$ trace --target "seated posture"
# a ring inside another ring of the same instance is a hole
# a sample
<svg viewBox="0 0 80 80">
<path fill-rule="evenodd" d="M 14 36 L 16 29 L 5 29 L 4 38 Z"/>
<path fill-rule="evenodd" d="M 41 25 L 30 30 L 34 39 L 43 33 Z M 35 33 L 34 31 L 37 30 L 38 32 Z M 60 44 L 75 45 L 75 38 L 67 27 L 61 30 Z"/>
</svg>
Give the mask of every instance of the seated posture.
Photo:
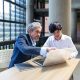
<svg viewBox="0 0 80 80">
<path fill-rule="evenodd" d="M 11 56 L 11 61 L 9 67 L 10 68 L 14 66 L 14 64 L 21 63 L 30 59 L 32 59 L 30 58 L 34 55 L 40 55 L 40 50 L 41 48 L 40 47 L 36 47 L 36 41 L 38 41 L 40 36 L 41 30 L 42 28 L 40 23 L 38 22 L 34 22 L 30 24 L 27 29 L 28 34 L 20 34 L 18 38 L 16 40 L 14 48 L 12 58 Z"/>
<path fill-rule="evenodd" d="M 78 52 L 76 49 L 76 48 L 72 41 L 71 37 L 70 37 L 66 35 L 62 34 L 62 27 L 60 23 L 56 22 L 53 23 L 52 22 L 49 26 L 49 30 L 52 35 L 52 36 L 49 37 L 43 46 L 41 50 L 42 55 L 45 57 L 47 52 L 49 52 L 52 48 L 48 50 L 47 48 L 46 50 L 46 47 L 52 47 L 55 49 L 53 50 L 58 49 L 63 49 L 70 48 L 71 50 L 71 48 L 75 50 L 73 51 L 72 52 L 69 57 L 70 58 L 75 58 L 77 56 Z M 44 46 L 45 48 L 44 50 L 43 51 Z"/>
</svg>

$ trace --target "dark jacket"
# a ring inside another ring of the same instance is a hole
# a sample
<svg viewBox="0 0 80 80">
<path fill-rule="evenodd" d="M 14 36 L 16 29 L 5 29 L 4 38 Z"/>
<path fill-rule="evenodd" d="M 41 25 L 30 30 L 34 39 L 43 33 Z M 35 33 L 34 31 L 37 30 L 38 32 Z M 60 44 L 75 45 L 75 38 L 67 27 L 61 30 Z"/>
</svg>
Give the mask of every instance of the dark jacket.
<svg viewBox="0 0 80 80">
<path fill-rule="evenodd" d="M 30 59 L 31 59 L 31 56 L 34 55 L 39 55 L 40 53 L 40 49 L 42 48 L 38 47 L 33 47 L 32 44 L 30 37 L 27 33 L 27 35 L 20 34 L 18 38 L 16 40 L 14 48 L 12 58 L 11 56 L 11 61 L 9 67 L 10 68 L 14 66 L 14 64 L 21 63 Z"/>
</svg>

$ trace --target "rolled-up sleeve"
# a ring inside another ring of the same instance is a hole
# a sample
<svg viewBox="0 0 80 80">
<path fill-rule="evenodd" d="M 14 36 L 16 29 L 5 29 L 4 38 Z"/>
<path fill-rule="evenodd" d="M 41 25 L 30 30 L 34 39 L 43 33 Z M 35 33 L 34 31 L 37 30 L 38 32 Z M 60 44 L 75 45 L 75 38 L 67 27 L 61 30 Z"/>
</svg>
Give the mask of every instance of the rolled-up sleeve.
<svg viewBox="0 0 80 80">
<path fill-rule="evenodd" d="M 40 51 L 40 55 L 43 55 L 41 56 L 46 57 L 47 53 L 47 47 L 50 47 L 49 42 L 50 42 L 49 39 L 49 37 L 46 42 L 44 44 Z"/>
<path fill-rule="evenodd" d="M 46 57 L 47 53 L 46 47 L 42 47 L 40 51 L 40 55 L 43 55 L 41 56 Z"/>
<path fill-rule="evenodd" d="M 75 58 L 77 56 L 78 52 L 71 38 L 69 38 L 68 41 L 68 48 L 73 48 L 74 49 L 72 53 L 71 54 L 71 58 Z"/>
</svg>

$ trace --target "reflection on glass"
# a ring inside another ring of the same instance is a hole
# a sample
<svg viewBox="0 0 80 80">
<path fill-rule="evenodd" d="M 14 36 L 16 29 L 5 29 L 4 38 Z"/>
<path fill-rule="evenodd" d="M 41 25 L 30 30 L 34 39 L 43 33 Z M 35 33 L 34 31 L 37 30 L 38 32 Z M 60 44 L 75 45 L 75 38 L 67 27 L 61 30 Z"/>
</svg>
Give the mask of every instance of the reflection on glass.
<svg viewBox="0 0 80 80">
<path fill-rule="evenodd" d="M 0 19 L 3 19 L 3 0 L 0 0 Z"/>
<path fill-rule="evenodd" d="M 9 40 L 10 38 L 10 23 L 5 22 L 4 24 L 5 26 L 5 40 Z"/>
<path fill-rule="evenodd" d="M 9 20 L 9 2 L 5 1 L 4 2 L 4 19 Z"/>
<path fill-rule="evenodd" d="M 11 40 L 14 40 L 15 38 L 15 24 L 13 23 L 11 23 Z"/>
<path fill-rule="evenodd" d="M 19 36 L 20 32 L 20 28 L 19 24 L 16 24 L 17 28 L 16 26 L 16 37 Z"/>
<path fill-rule="evenodd" d="M 3 41 L 3 22 L 0 22 L 0 41 Z"/>
<path fill-rule="evenodd" d="M 26 0 L 24 0 L 24 7 L 26 7 Z"/>
<path fill-rule="evenodd" d="M 20 25 L 21 29 L 21 33 L 23 33 L 23 24 Z"/>
<path fill-rule="evenodd" d="M 20 3 L 21 6 L 22 4 L 22 7 L 24 3 L 23 0 L 21 0 Z"/>
<path fill-rule="evenodd" d="M 11 4 L 11 20 L 14 21 L 15 19 L 15 5 L 13 4 Z"/>
<path fill-rule="evenodd" d="M 16 21 L 20 22 L 19 21 L 19 11 L 20 11 L 18 6 L 16 6 Z"/>
<path fill-rule="evenodd" d="M 22 8 L 20 8 L 20 22 L 24 22 L 24 9 Z"/>
<path fill-rule="evenodd" d="M 20 29 L 21 33 L 26 33 L 26 26 L 23 25 L 25 24 L 20 24 Z"/>
<path fill-rule="evenodd" d="M 19 0 L 16 0 L 16 3 L 19 4 Z"/>
<path fill-rule="evenodd" d="M 24 28 L 23 31 L 24 34 L 26 34 L 26 28 Z"/>
<path fill-rule="evenodd" d="M 26 34 L 26 25 L 24 25 L 23 29 L 23 33 Z"/>
<path fill-rule="evenodd" d="M 26 11 L 24 9 L 24 14 L 23 19 L 26 24 Z"/>
</svg>

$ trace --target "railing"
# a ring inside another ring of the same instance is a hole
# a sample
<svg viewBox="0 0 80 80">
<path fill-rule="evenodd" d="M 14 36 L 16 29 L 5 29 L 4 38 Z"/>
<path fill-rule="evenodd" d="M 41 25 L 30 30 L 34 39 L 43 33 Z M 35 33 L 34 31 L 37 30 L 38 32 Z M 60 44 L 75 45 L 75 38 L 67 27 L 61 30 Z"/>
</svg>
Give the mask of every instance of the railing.
<svg viewBox="0 0 80 80">
<path fill-rule="evenodd" d="M 0 50 L 3 49 L 13 49 L 15 42 L 15 40 L 10 40 L 12 41 L 4 41 L 0 42 Z"/>
<path fill-rule="evenodd" d="M 14 48 L 15 40 L 10 40 L 12 41 L 4 41 L 0 42 L 0 50 L 3 49 L 13 49 Z M 44 37 L 41 37 L 37 43 L 37 46 L 41 47 L 45 42 L 48 37 L 48 36 Z"/>
</svg>

